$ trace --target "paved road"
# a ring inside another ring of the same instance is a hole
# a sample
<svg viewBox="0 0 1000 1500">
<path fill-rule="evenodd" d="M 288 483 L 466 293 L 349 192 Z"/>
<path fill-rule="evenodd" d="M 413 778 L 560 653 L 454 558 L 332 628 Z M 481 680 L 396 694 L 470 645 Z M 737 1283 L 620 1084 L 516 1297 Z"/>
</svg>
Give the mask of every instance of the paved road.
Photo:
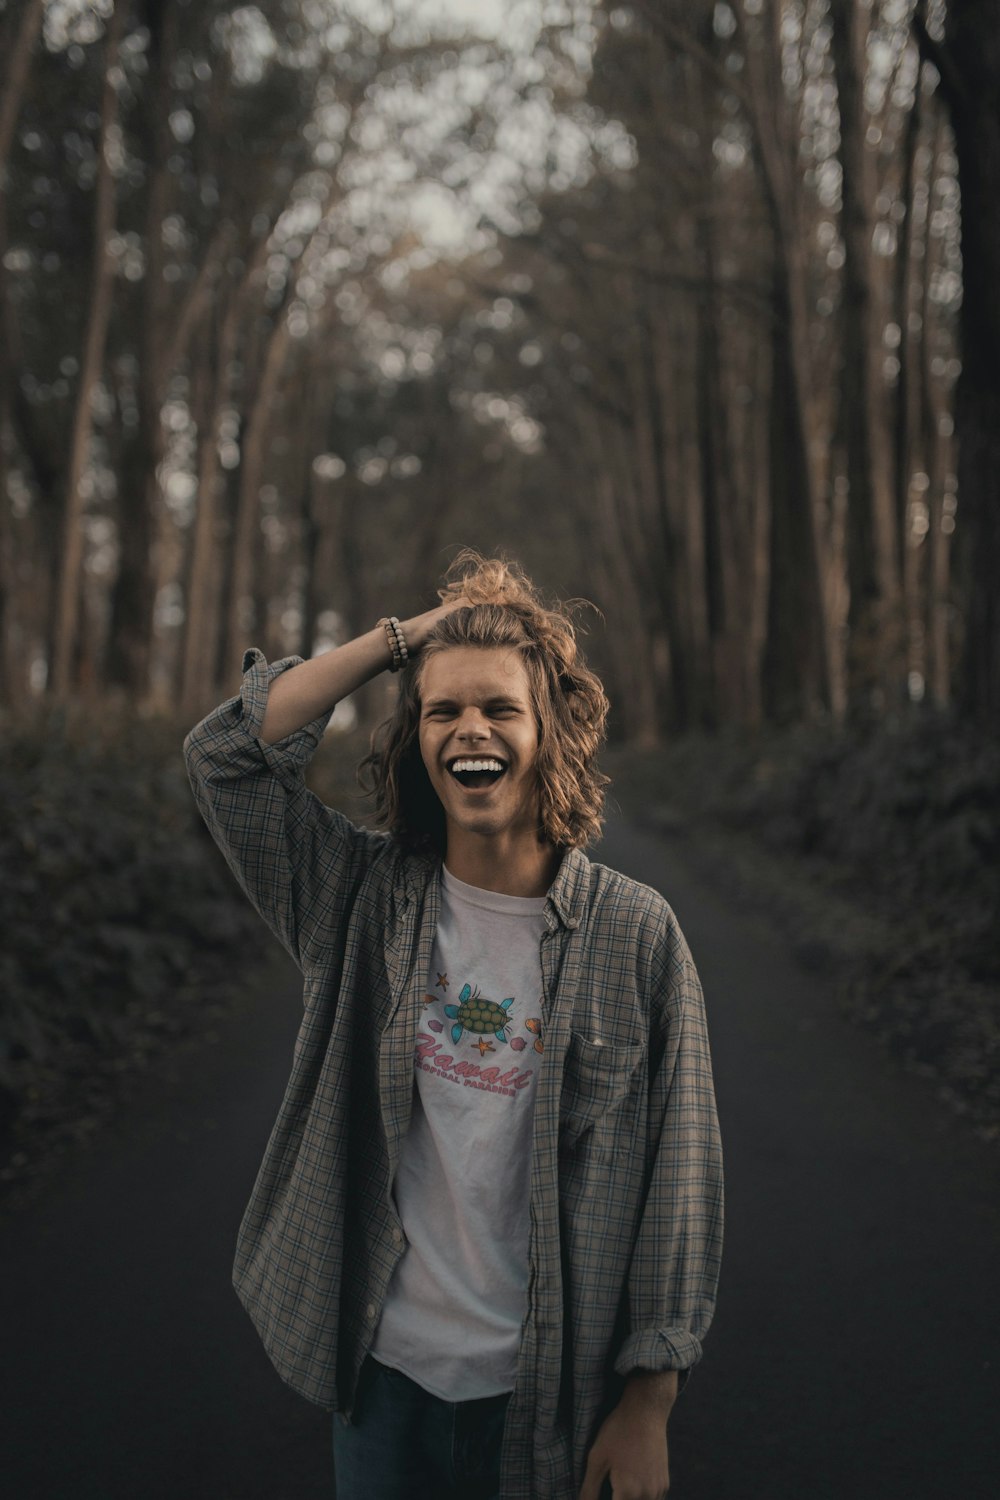
<svg viewBox="0 0 1000 1500">
<path fill-rule="evenodd" d="M 695 954 L 708 996 L 728 1172 L 728 1237 L 719 1307 L 705 1356 L 672 1420 L 675 1500 L 994 1500 L 1000 1493 L 1000 1225 L 996 1153 L 964 1137 L 919 1081 L 894 1073 L 868 1040 L 839 1020 L 818 979 L 793 965 L 779 936 L 717 900 L 676 849 L 620 823 L 609 830 L 603 857 L 669 895 Z M 234 1236 L 286 1077 L 300 1007 L 294 974 L 284 965 L 201 1053 L 187 1058 L 110 1137 L 51 1181 L 38 1201 L 0 1223 L 1 1487 L 10 1500 L 333 1500 L 326 1415 L 286 1390 L 268 1364 L 228 1282 Z"/>
</svg>

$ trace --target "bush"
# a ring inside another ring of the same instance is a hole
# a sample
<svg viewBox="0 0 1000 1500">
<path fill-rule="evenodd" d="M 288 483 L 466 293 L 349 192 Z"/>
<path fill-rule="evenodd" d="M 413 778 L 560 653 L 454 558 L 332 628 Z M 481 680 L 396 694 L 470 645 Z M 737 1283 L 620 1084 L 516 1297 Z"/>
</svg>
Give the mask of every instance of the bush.
<svg viewBox="0 0 1000 1500">
<path fill-rule="evenodd" d="M 78 1075 L 198 1025 L 198 1002 L 224 982 L 234 959 L 260 950 L 261 930 L 197 816 L 181 758 L 181 732 L 168 724 L 51 715 L 34 722 L 4 725 L 0 734 L 0 924 L 4 937 L 0 968 L 0 1129 L 9 1132 L 28 1101 L 66 1075 Z"/>
<path fill-rule="evenodd" d="M 948 716 L 928 714 L 863 730 L 806 728 L 749 736 L 692 736 L 647 756 L 623 751 L 610 758 L 625 807 L 689 833 L 710 860 L 713 838 L 729 839 L 756 861 L 739 894 L 780 908 L 794 946 L 840 967 L 844 1004 L 853 1016 L 877 1033 L 897 1057 L 937 1080 L 942 1092 L 989 1136 L 1000 1137 L 1000 763 L 1000 746 Z M 731 871 L 733 863 L 723 850 L 719 866 Z"/>
</svg>

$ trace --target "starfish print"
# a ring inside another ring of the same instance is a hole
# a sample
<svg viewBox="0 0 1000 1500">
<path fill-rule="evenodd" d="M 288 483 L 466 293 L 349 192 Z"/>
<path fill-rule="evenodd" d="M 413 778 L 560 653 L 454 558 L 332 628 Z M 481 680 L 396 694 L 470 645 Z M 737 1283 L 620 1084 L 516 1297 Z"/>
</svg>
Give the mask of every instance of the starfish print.
<svg viewBox="0 0 1000 1500">
<path fill-rule="evenodd" d="M 439 987 L 446 991 L 448 987 L 449 982 L 446 974 L 438 973 L 436 987 Z"/>
<path fill-rule="evenodd" d="M 478 1042 L 473 1045 L 477 1046 L 482 1057 L 488 1052 L 495 1052 L 493 1044 L 484 1038 L 480 1038 Z"/>
</svg>

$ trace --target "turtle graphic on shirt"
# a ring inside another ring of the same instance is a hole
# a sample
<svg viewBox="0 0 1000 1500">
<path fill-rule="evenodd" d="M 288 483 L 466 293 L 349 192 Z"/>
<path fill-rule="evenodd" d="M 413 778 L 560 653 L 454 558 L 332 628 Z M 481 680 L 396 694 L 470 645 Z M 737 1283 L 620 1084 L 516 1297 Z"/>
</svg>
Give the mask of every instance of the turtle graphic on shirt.
<svg viewBox="0 0 1000 1500">
<path fill-rule="evenodd" d="M 514 1002 L 514 996 L 497 1003 L 484 997 L 467 982 L 459 993 L 459 1004 L 444 1005 L 444 1013 L 456 1023 L 450 1030 L 453 1043 L 459 1042 L 464 1030 L 482 1036 L 490 1033 L 502 1042 L 507 1042 L 506 1029 L 510 1023 L 507 1013 Z"/>
</svg>

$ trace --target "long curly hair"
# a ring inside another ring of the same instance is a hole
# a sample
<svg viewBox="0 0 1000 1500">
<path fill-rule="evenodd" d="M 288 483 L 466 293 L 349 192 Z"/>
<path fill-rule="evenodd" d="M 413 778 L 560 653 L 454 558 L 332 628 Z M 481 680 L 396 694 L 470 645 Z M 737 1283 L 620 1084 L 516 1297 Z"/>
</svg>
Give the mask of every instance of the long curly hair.
<svg viewBox="0 0 1000 1500">
<path fill-rule="evenodd" d="M 371 749 L 359 767 L 359 779 L 374 798 L 378 820 L 411 852 L 432 856 L 445 853 L 446 831 L 444 813 L 424 766 L 419 745 L 422 671 L 430 656 L 453 647 L 517 649 L 526 669 L 538 732 L 536 768 L 540 786 L 540 834 L 543 839 L 558 847 L 585 847 L 600 836 L 607 777 L 597 769 L 597 756 L 605 736 L 608 701 L 600 680 L 586 665 L 578 647 L 571 612 L 578 603 L 546 603 L 519 565 L 502 557 L 487 559 L 467 548 L 456 557 L 438 594 L 443 602 L 464 597 L 470 605 L 456 609 L 438 622 L 416 659 L 403 669 L 395 712 L 372 736 Z"/>
</svg>

